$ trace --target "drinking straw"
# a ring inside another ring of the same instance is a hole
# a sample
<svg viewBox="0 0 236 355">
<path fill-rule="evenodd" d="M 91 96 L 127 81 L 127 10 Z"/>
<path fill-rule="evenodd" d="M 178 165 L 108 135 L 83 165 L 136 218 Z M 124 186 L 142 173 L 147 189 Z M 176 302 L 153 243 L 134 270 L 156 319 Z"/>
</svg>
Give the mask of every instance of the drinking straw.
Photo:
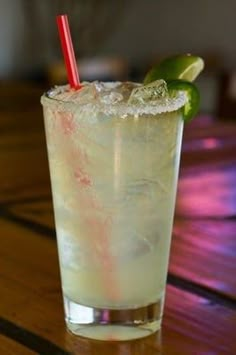
<svg viewBox="0 0 236 355">
<path fill-rule="evenodd" d="M 66 68 L 67 72 L 68 80 L 71 88 L 78 89 L 82 88 L 81 87 L 78 71 L 77 65 L 75 57 L 73 45 L 70 31 L 68 19 L 67 15 L 63 14 L 65 15 L 58 15 L 57 18 L 57 23 L 59 34 L 62 49 Z"/>
<path fill-rule="evenodd" d="M 57 24 L 63 53 L 67 72 L 68 80 L 71 88 L 78 90 L 82 87 L 79 78 L 79 76 L 73 46 L 70 31 L 67 15 L 57 15 Z M 102 258 L 105 263 L 103 273 L 104 285 L 106 289 L 107 293 L 112 299 L 116 299 L 119 295 L 114 281 L 111 273 L 114 268 L 113 265 L 113 260 L 108 247 L 108 239 L 107 224 L 102 223 L 97 217 L 88 220 L 88 227 L 91 232 L 94 232 L 94 228 L 95 229 L 100 232 L 100 239 L 103 246 L 102 254 Z M 96 200 L 89 198 L 83 202 L 88 205 L 93 205 Z M 97 200 L 96 204 L 97 204 L 96 208 L 101 208 Z"/>
</svg>

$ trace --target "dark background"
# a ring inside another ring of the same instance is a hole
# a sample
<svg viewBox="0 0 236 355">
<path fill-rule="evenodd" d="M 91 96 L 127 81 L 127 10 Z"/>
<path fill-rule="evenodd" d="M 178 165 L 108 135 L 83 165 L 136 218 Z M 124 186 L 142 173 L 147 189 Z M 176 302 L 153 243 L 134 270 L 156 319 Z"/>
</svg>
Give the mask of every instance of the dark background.
<svg viewBox="0 0 236 355">
<path fill-rule="evenodd" d="M 66 12 L 69 16 L 76 53 L 81 70 L 82 79 L 86 78 L 86 60 L 93 58 L 117 58 L 125 63 L 127 71 L 122 68 L 115 76 L 94 73 L 100 79 L 121 79 L 142 80 L 143 75 L 154 62 L 167 55 L 179 53 L 192 53 L 200 55 L 205 59 L 206 65 L 205 73 L 197 82 L 202 93 L 202 100 L 201 109 L 205 112 L 217 112 L 220 100 L 219 96 L 224 85 L 230 88 L 230 96 L 235 97 L 234 82 L 230 81 L 236 65 L 236 47 L 235 43 L 236 23 L 235 19 L 236 7 L 235 0 L 218 1 L 212 0 L 200 0 L 196 1 L 182 0 L 175 1 L 171 0 L 62 0 L 0 0 L 0 79 L 48 80 L 50 85 L 65 80 L 61 72 L 62 59 L 55 21 L 56 14 Z"/>
</svg>

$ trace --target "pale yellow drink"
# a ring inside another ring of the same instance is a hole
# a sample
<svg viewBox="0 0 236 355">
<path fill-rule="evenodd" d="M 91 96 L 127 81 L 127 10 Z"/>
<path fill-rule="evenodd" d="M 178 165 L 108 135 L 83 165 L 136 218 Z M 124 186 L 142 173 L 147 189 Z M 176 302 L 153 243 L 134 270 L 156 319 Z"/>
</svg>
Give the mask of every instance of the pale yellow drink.
<svg viewBox="0 0 236 355">
<path fill-rule="evenodd" d="M 145 100 L 130 99 L 131 91 L 139 85 L 130 83 L 86 83 L 80 91 L 72 91 L 65 87 L 57 88 L 42 98 L 45 121 L 59 255 L 67 325 L 74 333 L 94 338 L 119 340 L 142 337 L 149 334 L 160 327 L 164 298 L 177 183 L 183 122 L 181 108 L 185 102 L 185 96 L 180 93 L 175 99 L 164 95 Z"/>
</svg>

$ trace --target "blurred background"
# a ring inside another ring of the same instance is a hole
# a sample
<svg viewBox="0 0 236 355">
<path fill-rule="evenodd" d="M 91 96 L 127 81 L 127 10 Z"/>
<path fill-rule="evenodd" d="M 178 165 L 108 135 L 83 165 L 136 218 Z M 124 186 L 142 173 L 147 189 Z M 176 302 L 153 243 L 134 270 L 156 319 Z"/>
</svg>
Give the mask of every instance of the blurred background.
<svg viewBox="0 0 236 355">
<path fill-rule="evenodd" d="M 206 63 L 206 70 L 197 82 L 202 93 L 201 111 L 207 113 L 216 113 L 222 116 L 235 116 L 236 80 L 236 47 L 234 43 L 234 36 L 236 32 L 236 24 L 235 20 L 236 4 L 235 0 L 229 0 L 225 2 L 212 0 L 201 0 L 195 1 L 179 0 L 178 4 L 169 0 L 121 0 L 117 1 L 105 0 L 29 0 L 0 0 L 0 38 L 1 42 L 0 61 L 0 79 L 22 79 L 47 83 L 50 85 L 66 81 L 55 21 L 56 13 L 68 13 L 76 54 L 79 64 L 82 79 L 87 80 L 99 79 L 104 80 L 142 80 L 144 74 L 154 62 L 169 54 L 185 53 L 189 52 L 203 56 Z"/>
</svg>

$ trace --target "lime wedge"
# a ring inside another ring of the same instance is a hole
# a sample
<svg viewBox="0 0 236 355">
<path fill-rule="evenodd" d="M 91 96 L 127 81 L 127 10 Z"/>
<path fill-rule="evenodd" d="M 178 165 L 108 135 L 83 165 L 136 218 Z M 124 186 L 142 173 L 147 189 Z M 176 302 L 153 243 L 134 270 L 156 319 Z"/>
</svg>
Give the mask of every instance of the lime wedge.
<svg viewBox="0 0 236 355">
<path fill-rule="evenodd" d="M 204 68 L 204 62 L 200 57 L 187 54 L 188 55 L 179 55 L 171 57 L 165 59 L 160 63 L 155 66 L 149 71 L 145 77 L 144 82 L 144 86 L 154 81 L 162 79 L 166 81 L 169 94 L 172 95 L 177 91 L 184 91 L 187 96 L 188 100 L 183 109 L 184 120 L 187 121 L 194 117 L 198 110 L 200 101 L 200 97 L 199 92 L 196 86 L 192 83 Z"/>
<path fill-rule="evenodd" d="M 153 67 L 147 74 L 144 80 L 144 84 L 147 84 L 153 81 L 158 79 L 162 79 L 166 81 L 172 80 L 179 79 L 190 81 L 194 81 L 199 74 L 204 68 L 204 62 L 200 57 L 187 54 L 188 55 L 178 55 L 167 58 Z"/>
<path fill-rule="evenodd" d="M 187 102 L 183 108 L 183 115 L 184 121 L 188 121 L 194 117 L 198 111 L 200 102 L 200 96 L 199 91 L 196 86 L 188 81 L 182 80 L 177 80 L 172 80 L 167 82 L 167 86 L 169 94 L 174 96 L 176 91 L 183 91 L 187 96 Z"/>
</svg>

